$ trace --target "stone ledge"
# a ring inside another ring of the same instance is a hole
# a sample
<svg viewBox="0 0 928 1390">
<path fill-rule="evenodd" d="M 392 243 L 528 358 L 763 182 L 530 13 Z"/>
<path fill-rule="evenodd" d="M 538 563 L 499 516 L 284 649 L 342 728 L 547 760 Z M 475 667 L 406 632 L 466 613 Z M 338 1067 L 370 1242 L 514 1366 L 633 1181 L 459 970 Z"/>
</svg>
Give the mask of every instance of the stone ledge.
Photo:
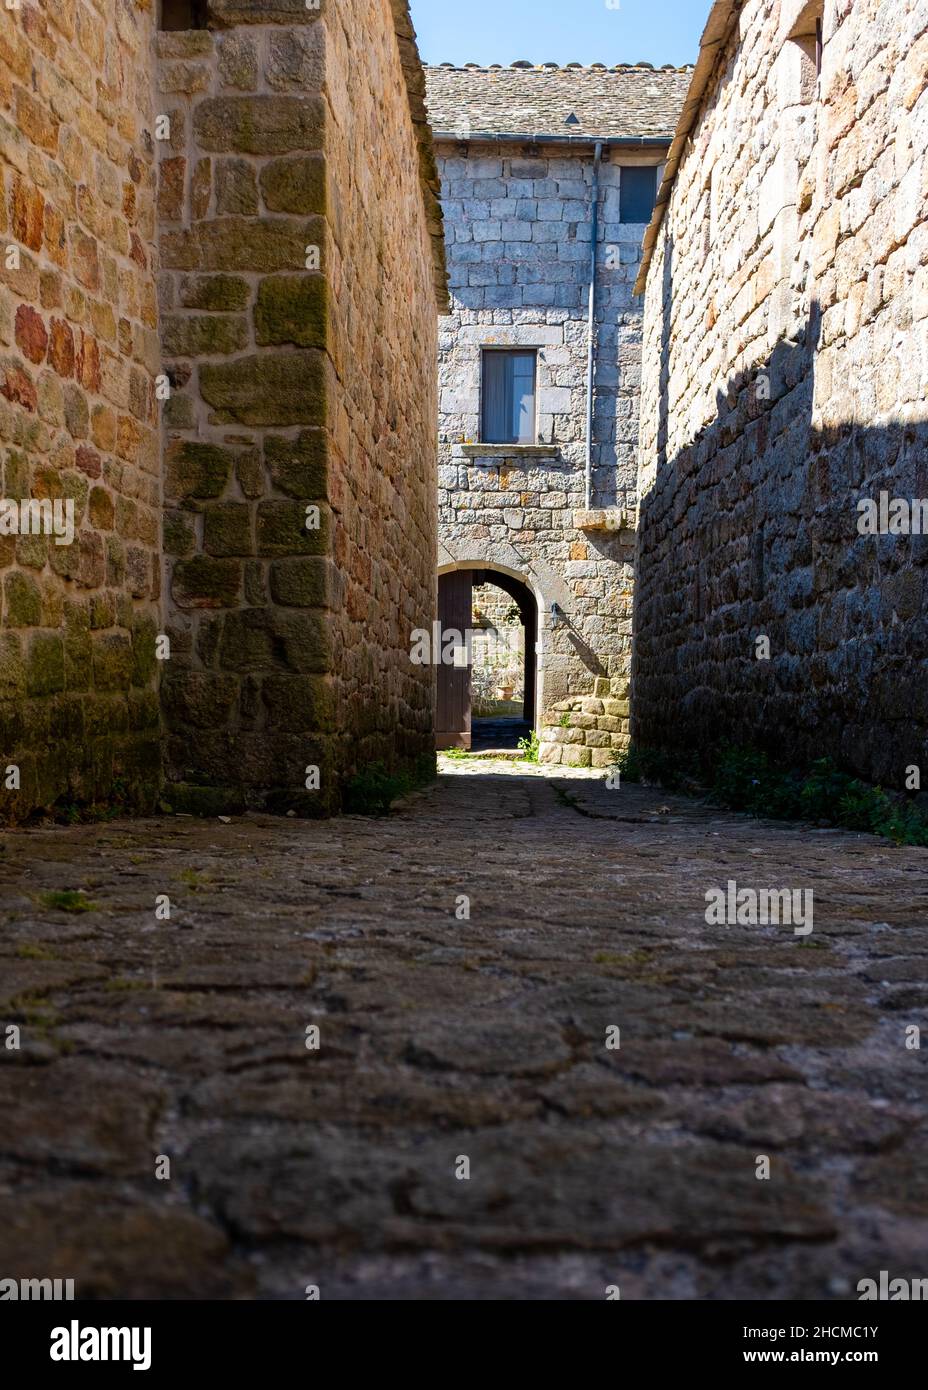
<svg viewBox="0 0 928 1390">
<path fill-rule="evenodd" d="M 545 458 L 552 458 L 560 456 L 560 446 L 539 444 L 468 444 L 454 445 L 454 456 L 469 458 L 504 458 L 511 457 L 523 459 L 535 456 Z"/>
<path fill-rule="evenodd" d="M 584 531 L 594 531 L 615 532 L 636 529 L 636 516 L 634 512 L 620 508 L 607 508 L 574 511 L 573 520 L 575 528 Z"/>
</svg>

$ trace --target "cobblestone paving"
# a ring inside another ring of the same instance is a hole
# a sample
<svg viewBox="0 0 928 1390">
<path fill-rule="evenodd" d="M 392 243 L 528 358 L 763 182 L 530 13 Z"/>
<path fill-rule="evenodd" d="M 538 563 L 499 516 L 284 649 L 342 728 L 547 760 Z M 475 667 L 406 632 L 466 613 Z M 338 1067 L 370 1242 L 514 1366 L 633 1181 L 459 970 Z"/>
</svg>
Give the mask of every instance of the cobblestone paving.
<svg viewBox="0 0 928 1390">
<path fill-rule="evenodd" d="M 20 1026 L 21 1049 L 0 1048 L 0 1277 L 74 1277 L 78 1296 L 300 1298 L 310 1282 L 327 1298 L 603 1298 L 606 1285 L 620 1284 L 623 1298 L 854 1298 L 861 1277 L 928 1275 L 927 1050 L 906 1049 L 906 1027 L 928 1024 L 928 854 L 859 835 L 748 821 L 651 789 L 608 790 L 599 777 L 502 763 L 444 761 L 440 782 L 386 819 L 350 818 L 324 824 L 256 817 L 224 823 L 175 818 L 6 833 L 0 853 L 0 1027 Z M 801 939 L 788 927 L 707 927 L 705 892 L 732 879 L 740 886 L 814 888 L 814 933 Z M 81 889 L 94 908 L 79 914 L 43 905 L 42 894 Z M 155 920 L 156 895 L 172 898 L 171 920 Z M 155 1179 L 157 1155 L 171 1157 L 171 1181 Z M 760 1154 L 771 1158 L 770 1181 L 755 1178 Z M 311 1024 L 322 1030 L 318 1052 L 304 1046 Z M 455 917 L 458 895 L 470 897 L 470 920 Z M 620 1049 L 605 1048 L 609 1026 L 621 1027 Z M 470 1158 L 470 1180 L 454 1177 L 459 1156 Z"/>
</svg>

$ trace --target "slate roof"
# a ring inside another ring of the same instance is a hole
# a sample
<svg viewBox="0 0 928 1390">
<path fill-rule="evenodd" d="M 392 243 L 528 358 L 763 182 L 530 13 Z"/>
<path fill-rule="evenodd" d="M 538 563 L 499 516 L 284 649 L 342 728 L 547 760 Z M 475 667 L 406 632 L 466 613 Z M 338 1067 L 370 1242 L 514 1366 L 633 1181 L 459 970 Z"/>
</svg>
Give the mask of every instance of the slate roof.
<svg viewBox="0 0 928 1390">
<path fill-rule="evenodd" d="M 692 67 L 655 69 L 649 64 L 619 65 L 615 67 L 518 63 L 509 67 L 466 65 L 462 68 L 447 64 L 426 67 L 426 101 L 431 124 L 436 137 L 456 133 L 475 138 L 482 134 L 534 137 L 552 135 L 585 138 L 648 138 L 670 142 L 692 77 Z"/>
</svg>

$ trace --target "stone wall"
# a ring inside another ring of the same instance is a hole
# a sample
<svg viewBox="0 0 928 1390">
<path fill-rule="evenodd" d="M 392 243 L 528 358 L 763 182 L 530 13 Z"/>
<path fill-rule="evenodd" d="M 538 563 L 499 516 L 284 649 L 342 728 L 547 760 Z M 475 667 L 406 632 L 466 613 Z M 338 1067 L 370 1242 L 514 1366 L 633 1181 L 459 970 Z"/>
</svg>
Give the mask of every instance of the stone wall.
<svg viewBox="0 0 928 1390">
<path fill-rule="evenodd" d="M 148 7 L 76 0 L 40 8 L 25 3 L 0 6 L 0 495 L 5 503 L 27 500 L 73 503 L 74 542 L 59 544 L 36 512 L 37 535 L 12 532 L 8 521 L 0 526 L 0 817 L 10 821 L 55 808 L 62 814 L 99 801 L 147 810 L 157 795 L 159 763 L 155 654 L 159 592 L 160 464 L 153 379 L 158 364 L 153 259 L 151 12 Z M 67 508 L 61 507 L 59 534 L 67 540 Z"/>
<path fill-rule="evenodd" d="M 540 761 L 579 767 L 607 768 L 616 763 L 620 750 L 628 748 L 630 725 L 629 685 L 626 679 L 596 678 L 591 695 L 559 701 L 546 713 L 540 736 L 541 745 Z"/>
<path fill-rule="evenodd" d="M 424 102 L 424 76 L 404 0 L 337 0 L 328 51 L 326 93 L 331 112 L 331 135 L 326 150 L 331 182 L 338 193 L 332 204 L 333 357 L 338 375 L 338 398 L 329 456 L 330 500 L 333 511 L 333 556 L 346 587 L 333 634 L 340 764 L 348 768 L 381 759 L 394 766 L 434 766 L 434 671 L 410 663 L 411 632 L 428 626 L 436 611 L 436 447 L 438 314 L 449 308 L 438 177 Z"/>
<path fill-rule="evenodd" d="M 488 627 L 497 630 L 518 626 L 520 622 L 518 605 L 513 597 L 495 585 L 487 583 L 473 586 L 473 627 Z"/>
<path fill-rule="evenodd" d="M 860 533 L 860 500 L 928 498 L 928 2 L 919 0 L 825 0 L 822 76 L 818 79 L 804 0 L 748 0 L 709 85 L 676 179 L 647 279 L 633 733 L 643 745 L 693 748 L 724 740 L 761 743 L 796 762 L 829 753 L 862 774 L 902 786 L 906 767 L 923 763 L 928 747 L 928 630 L 925 587 L 928 545 L 921 535 Z"/>
<path fill-rule="evenodd" d="M 414 44 L 404 4 L 377 0 L 345 0 L 314 10 L 287 4 L 280 25 L 251 22 L 276 15 L 223 1 L 210 9 L 216 31 L 159 35 L 159 104 L 170 119 L 170 136 L 160 149 L 161 284 L 162 335 L 172 390 L 166 411 L 165 522 L 168 622 L 173 656 L 163 681 L 169 802 L 197 806 L 238 804 L 311 812 L 337 808 L 344 779 L 372 760 L 409 768 L 431 750 L 432 672 L 408 661 L 411 631 L 429 625 L 434 609 L 434 366 L 437 326 L 435 288 L 441 279 L 440 219 L 428 186 L 429 151 Z M 306 770 L 319 768 L 322 786 L 306 790 Z"/>
<path fill-rule="evenodd" d="M 441 323 L 439 366 L 439 560 L 447 566 L 496 568 L 524 579 L 537 597 L 540 622 L 539 716 L 557 701 L 592 693 L 594 680 L 629 680 L 642 310 L 633 295 L 643 227 L 619 222 L 620 163 L 659 163 L 663 146 L 630 154 L 606 151 L 600 173 L 592 512 L 587 509 L 585 489 L 587 322 L 593 168 L 592 148 L 493 146 L 474 141 L 439 146 L 453 313 Z M 480 446 L 481 349 L 493 346 L 538 348 L 538 445 Z M 560 746 L 552 741 L 544 756 L 558 762 Z"/>
</svg>

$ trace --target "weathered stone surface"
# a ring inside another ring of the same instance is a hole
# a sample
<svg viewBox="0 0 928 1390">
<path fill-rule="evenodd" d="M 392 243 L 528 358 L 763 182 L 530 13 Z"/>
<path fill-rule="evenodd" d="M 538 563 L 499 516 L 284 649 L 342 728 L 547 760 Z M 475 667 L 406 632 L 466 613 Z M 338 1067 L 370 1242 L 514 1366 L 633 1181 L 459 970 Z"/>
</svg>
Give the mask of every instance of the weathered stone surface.
<svg viewBox="0 0 928 1390">
<path fill-rule="evenodd" d="M 254 169 L 246 160 L 231 159 L 217 161 L 216 180 L 216 211 L 221 214 L 244 215 L 252 215 L 258 212 L 257 182 Z"/>
<path fill-rule="evenodd" d="M 324 104 L 318 96 L 225 96 L 206 99 L 197 106 L 194 115 L 194 133 L 201 148 L 211 151 L 234 151 L 255 155 L 275 155 L 297 150 L 313 150 L 322 148 L 324 121 Z"/>
<path fill-rule="evenodd" d="M 322 88 L 325 76 L 325 31 L 321 25 L 301 30 L 297 29 L 272 31 L 269 37 L 265 74 L 268 84 L 276 90 L 305 90 Z"/>
<path fill-rule="evenodd" d="M 179 560 L 175 565 L 171 592 L 174 600 L 180 608 L 233 608 L 238 601 L 241 587 L 241 565 L 234 560 L 209 556 L 202 554 Z"/>
<path fill-rule="evenodd" d="M 245 309 L 249 296 L 248 282 L 237 276 L 216 274 L 181 278 L 179 289 L 180 303 L 186 308 L 215 312 L 228 312 Z"/>
<path fill-rule="evenodd" d="M 207 554 L 221 556 L 241 556 L 254 554 L 254 543 L 252 539 L 251 508 L 245 503 L 224 503 L 207 509 L 204 519 L 204 549 Z"/>
<path fill-rule="evenodd" d="M 321 430 L 303 430 L 294 438 L 272 435 L 266 436 L 264 448 L 265 461 L 275 487 L 291 496 L 312 501 L 326 497 L 327 435 Z"/>
<path fill-rule="evenodd" d="M 43 362 L 48 344 L 48 333 L 41 315 L 29 306 L 22 303 L 16 311 L 15 328 L 15 338 L 17 345 L 30 362 L 38 363 Z"/>
<path fill-rule="evenodd" d="M 173 1296 L 182 1269 L 204 1296 L 219 1298 L 248 1294 L 254 1276 L 231 1255 L 228 1240 L 215 1226 L 189 1211 L 172 1209 L 141 1192 L 130 1198 L 111 1192 L 102 1197 L 98 1183 L 79 1179 L 64 1180 L 42 1192 L 1 1198 L 7 1262 L 13 1277 L 33 1278 L 31 1271 L 39 1265 L 50 1278 L 75 1278 L 71 1250 L 82 1250 L 81 1269 L 76 1281 L 84 1297 L 106 1299 L 126 1297 L 161 1299 Z M 151 1259 L 139 1265 L 136 1252 L 141 1244 L 151 1244 Z M 60 1234 L 62 1223 L 67 1223 L 71 1244 L 63 1251 Z M 117 1107 L 106 1113 L 110 1124 L 118 1121 Z M 100 1095 L 94 1097 L 95 1109 L 100 1107 Z"/>
<path fill-rule="evenodd" d="M 753 822 L 670 796 L 670 819 L 655 823 L 653 790 L 627 786 L 612 792 L 593 774 L 447 759 L 440 782 L 386 819 L 355 817 L 310 825 L 256 815 L 219 825 L 235 788 L 176 786 L 176 809 L 212 816 L 38 830 L 8 836 L 0 940 L 0 988 L 7 1017 L 22 1024 L 22 1050 L 0 1067 L 4 1109 L 16 1117 L 3 1157 L 7 1269 L 62 1275 L 96 1296 L 302 1296 L 309 1267 L 325 1297 L 600 1299 L 609 1282 L 640 1299 L 835 1299 L 868 1271 L 907 1269 L 925 1211 L 921 1156 L 928 1072 L 892 1015 L 882 1013 L 879 961 L 928 959 L 928 932 L 917 900 L 925 851 L 886 849 L 871 838 Z M 704 886 L 718 878 L 720 852 L 731 876 L 811 877 L 821 888 L 814 930 L 831 949 L 810 949 L 780 930 L 706 926 Z M 258 609 L 238 660 L 257 661 L 260 709 L 286 734 L 285 761 L 336 715 L 331 678 L 267 668 L 252 642 L 281 640 Z M 166 718 L 207 746 L 239 696 L 236 672 L 166 672 Z M 810 1037 L 809 999 L 861 998 L 878 1015 L 852 1034 Z M 151 1206 L 151 1152 L 175 1152 L 189 1178 L 167 1209 Z M 774 990 L 783 1040 L 761 1045 L 730 1040 L 730 1026 L 769 1014 L 766 992 Z M 91 883 L 94 909 L 78 917 L 40 904 L 37 897 Z M 171 930 L 152 931 L 152 902 L 166 890 L 172 898 Z M 472 900 L 469 921 L 455 920 L 455 896 L 463 884 Z M 320 1026 L 319 1051 L 305 1049 L 306 1022 Z M 755 1178 L 759 1152 L 771 1155 L 770 1182 Z M 470 1185 L 453 1176 L 460 1154 L 471 1159 Z M 68 1257 L 60 1250 L 60 1214 L 68 1216 Z M 620 1047 L 607 1049 L 607 1026 L 621 1027 Z M 608 905 L 578 919 L 577 901 Z M 248 1267 L 233 1246 L 246 1238 L 252 1248 Z M 708 1033 L 704 1004 L 718 1005 Z"/>
<path fill-rule="evenodd" d="M 0 701 L 15 699 L 25 694 L 25 669 L 22 657 L 20 640 L 17 634 L 6 632 L 0 635 Z"/>
<path fill-rule="evenodd" d="M 891 24 L 863 6 L 825 7 L 821 73 L 807 37 L 789 33 L 804 5 L 758 11 L 749 31 L 736 28 L 716 59 L 653 246 L 647 276 L 641 423 L 636 675 L 632 693 L 636 735 L 642 745 L 706 750 L 707 733 L 718 743 L 759 743 L 799 765 L 827 756 L 869 779 L 903 791 L 910 768 L 923 766 L 928 723 L 924 629 L 924 538 L 884 521 L 867 534 L 868 505 L 927 496 L 921 459 L 928 443 L 923 390 L 909 364 L 924 359 L 928 303 L 920 289 L 924 250 L 925 133 L 897 148 L 891 166 L 884 153 L 907 99 L 925 105 L 926 67 L 910 44 L 925 29 L 921 0 L 894 0 Z M 781 132 L 776 142 L 752 138 L 773 121 Z"/>
<path fill-rule="evenodd" d="M 265 278 L 259 286 L 254 309 L 255 342 L 259 345 L 277 345 L 292 344 L 300 347 L 325 348 L 327 336 L 328 295 L 326 281 L 321 275 L 307 272 L 299 276 L 277 276 Z"/>
<path fill-rule="evenodd" d="M 131 683 L 133 668 L 133 657 L 131 641 L 127 635 L 118 633 L 105 635 L 94 639 L 93 652 L 94 682 L 99 690 L 119 691 Z"/>
<path fill-rule="evenodd" d="M 327 671 L 331 653 L 325 616 L 318 613 L 299 613 L 269 609 L 244 609 L 227 615 L 224 623 L 219 651 L 219 664 L 223 670 L 240 673 L 285 670 L 301 673 L 323 673 Z"/>
<path fill-rule="evenodd" d="M 160 30 L 155 34 L 155 46 L 158 56 L 163 59 L 186 58 L 190 59 L 208 57 L 212 55 L 214 47 L 214 35 L 206 30 L 172 31 Z"/>
<path fill-rule="evenodd" d="M 339 783 L 363 762 L 411 769 L 430 755 L 430 672 L 407 664 L 408 627 L 430 621 L 433 593 L 434 337 L 438 231 L 417 60 L 409 28 L 391 8 L 350 0 L 321 24 L 301 0 L 296 15 L 263 2 L 214 6 L 209 24 L 219 32 L 201 47 L 163 42 L 164 87 L 184 90 L 170 110 L 171 136 L 157 148 L 166 161 L 187 161 L 182 175 L 162 184 L 157 327 L 172 391 L 157 408 L 165 434 L 165 628 L 182 669 L 204 674 L 221 670 L 237 682 L 237 696 L 213 729 L 174 718 L 164 745 L 169 803 L 197 812 L 241 803 L 314 816 L 339 805 Z M 117 504 L 106 568 L 134 591 L 142 576 L 130 544 L 135 517 L 129 498 Z M 307 790 L 305 768 L 314 761 L 326 772 L 322 790 Z M 146 190 L 140 182 L 126 204 L 142 217 Z M 137 347 L 120 323 L 122 350 Z M 200 88 L 200 65 L 210 68 L 209 88 Z M 337 732 L 329 716 L 336 705 L 343 719 Z M 361 518 L 378 517 L 370 536 Z M 320 509 L 318 529 L 306 507 Z M 105 472 L 105 446 L 96 445 Z"/>
<path fill-rule="evenodd" d="M 180 59 L 164 61 L 159 67 L 158 82 L 160 92 L 165 93 L 183 92 L 188 95 L 206 90 L 209 86 L 210 78 L 210 66 L 206 63 Z"/>
<path fill-rule="evenodd" d="M 180 221 L 183 217 L 187 162 L 186 158 L 179 156 L 164 159 L 159 163 L 158 178 L 158 206 L 159 216 L 166 221 Z"/>
<path fill-rule="evenodd" d="M 259 178 L 262 197 L 267 211 L 308 215 L 317 214 L 323 215 L 326 211 L 326 169 L 324 157 L 320 155 L 301 155 L 268 161 L 261 169 Z"/>
<path fill-rule="evenodd" d="M 258 69 L 257 53 L 254 40 L 250 36 L 243 34 L 232 34 L 221 37 L 219 41 L 219 72 L 221 85 L 226 88 L 231 88 L 246 91 L 254 91 L 257 85 Z"/>
<path fill-rule="evenodd" d="M 198 441 L 179 440 L 170 445 L 166 457 L 167 469 L 165 483 L 166 495 L 175 502 L 189 498 L 215 498 L 220 496 L 230 481 L 235 456 L 233 452 L 216 445 Z"/>
<path fill-rule="evenodd" d="M 219 420 L 254 426 L 279 426 L 322 423 L 325 417 L 326 383 L 324 362 L 317 352 L 268 352 L 225 363 L 204 363 L 200 370 L 200 388 L 203 399 L 217 410 Z"/>
<path fill-rule="evenodd" d="M 41 812 L 78 814 L 113 797 L 128 809 L 152 807 L 160 772 L 151 720 L 145 728 L 141 700 L 152 693 L 156 671 L 148 667 L 145 690 L 135 684 L 141 669 L 135 661 L 97 668 L 88 615 L 108 610 L 108 641 L 130 645 L 139 620 L 153 621 L 158 599 L 152 582 L 159 543 L 157 428 L 151 380 L 159 362 L 152 253 L 155 240 L 155 153 L 183 157 L 183 150 L 162 150 L 152 143 L 154 78 L 149 57 L 156 17 L 150 7 L 119 16 L 109 2 L 101 8 L 7 9 L 0 20 L 0 92 L 2 99 L 0 246 L 0 429 L 4 498 L 65 499 L 74 504 L 75 540 L 61 546 L 45 534 L 0 538 L 4 591 L 0 628 L 0 761 L 21 767 L 21 787 L 0 792 L 0 819 L 19 821 Z M 164 85 L 194 90 L 198 83 L 183 54 L 172 54 Z M 107 569 L 106 555 L 110 539 L 123 548 L 124 564 Z M 175 188 L 168 169 L 161 189 L 167 215 Z M 18 269 L 8 262 L 14 242 L 20 252 Z M 131 722 L 127 706 L 138 695 Z M 125 531 L 128 548 L 112 530 Z"/>
<path fill-rule="evenodd" d="M 35 251 L 40 250 L 42 245 L 44 216 L 44 199 L 40 191 L 31 185 L 17 174 L 13 176 L 10 199 L 10 207 L 12 230 L 18 242 L 23 246 Z"/>
<path fill-rule="evenodd" d="M 160 1108 L 161 1098 L 158 1088 L 136 1077 L 130 1092 L 125 1085 L 125 1073 L 116 1066 L 63 1058 L 48 1068 L 4 1068 L 0 1073 L 0 1102 L 17 1130 L 6 1152 L 26 1164 L 60 1165 L 89 1174 L 117 1176 L 134 1175 L 149 1156 L 151 1126 Z M 102 1095 L 113 1089 L 110 1104 L 101 1104 Z"/>
<path fill-rule="evenodd" d="M 168 675 L 163 682 L 161 692 L 163 709 L 169 725 L 182 730 L 189 726 L 202 729 L 213 729 L 224 726 L 232 714 L 238 695 L 238 684 L 234 677 L 208 672 L 185 671 Z"/>
<path fill-rule="evenodd" d="M 26 573 L 15 571 L 6 575 L 4 579 L 4 621 L 6 626 L 19 628 L 40 626 L 41 622 L 42 610 L 41 592 L 35 578 Z"/>
<path fill-rule="evenodd" d="M 60 319 L 52 318 L 50 325 L 50 341 L 48 357 L 49 363 L 61 377 L 71 377 L 74 371 L 75 357 L 73 334 L 69 325 Z"/>
<path fill-rule="evenodd" d="M 208 158 L 202 158 L 197 160 L 194 166 L 191 178 L 190 205 L 191 214 L 194 220 L 205 218 L 208 214 L 212 190 L 212 161 Z"/>
<path fill-rule="evenodd" d="M 240 24 L 279 25 L 313 25 L 319 18 L 320 10 L 312 6 L 307 6 L 304 0 L 208 0 L 208 8 L 211 26 L 218 28 L 233 27 Z"/>
<path fill-rule="evenodd" d="M 63 690 L 65 682 L 64 673 L 64 650 L 62 638 L 57 633 L 37 632 L 30 638 L 26 660 L 26 683 L 28 696 L 44 696 Z"/>
<path fill-rule="evenodd" d="M 306 508 L 301 502 L 266 500 L 257 505 L 257 554 L 275 556 L 304 554 L 321 555 L 328 550 L 330 526 L 328 513 L 320 508 L 319 528 L 307 526 Z"/>
<path fill-rule="evenodd" d="M 321 675 L 270 675 L 263 680 L 261 686 L 262 699 L 269 719 L 276 729 L 316 732 L 331 730 L 335 725 L 336 715 L 334 685 L 328 677 Z"/>
<path fill-rule="evenodd" d="M 170 356 L 199 358 L 234 353 L 247 346 L 249 339 L 247 321 L 240 316 L 209 314 L 163 315 L 161 323 L 162 340 L 165 353 Z"/>
<path fill-rule="evenodd" d="M 196 229 L 196 254 L 193 264 L 205 270 L 254 271 L 267 274 L 282 270 L 306 270 L 306 246 L 319 244 L 322 238 L 322 224 L 317 220 L 302 222 L 281 219 L 260 221 L 241 217 L 225 217 L 203 224 Z"/>
<path fill-rule="evenodd" d="M 306 607 L 319 607 L 328 605 L 331 595 L 331 583 L 328 569 L 330 562 L 321 556 L 308 557 L 298 557 L 275 560 L 270 567 L 270 579 L 271 595 L 275 603 L 285 606 Z"/>
</svg>

